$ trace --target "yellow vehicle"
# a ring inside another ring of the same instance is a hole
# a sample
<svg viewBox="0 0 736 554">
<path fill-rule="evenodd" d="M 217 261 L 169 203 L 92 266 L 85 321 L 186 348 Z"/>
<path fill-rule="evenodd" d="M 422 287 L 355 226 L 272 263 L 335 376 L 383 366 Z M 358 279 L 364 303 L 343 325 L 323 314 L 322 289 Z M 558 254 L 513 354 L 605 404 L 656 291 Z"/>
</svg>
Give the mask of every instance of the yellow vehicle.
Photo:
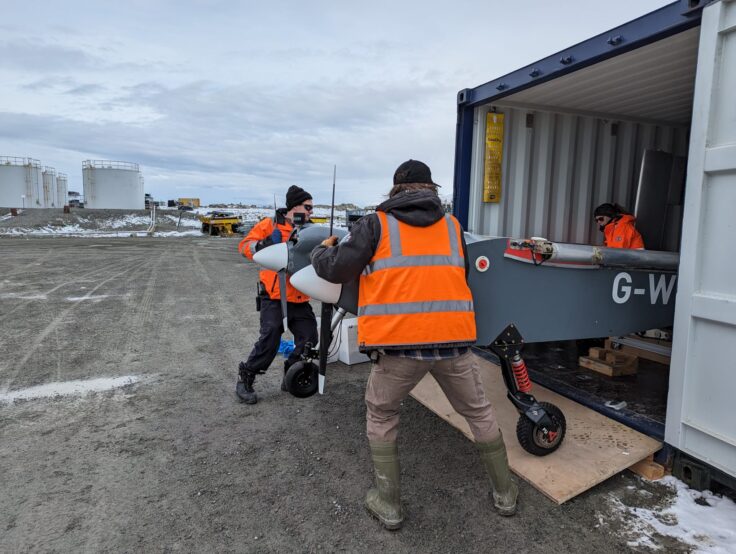
<svg viewBox="0 0 736 554">
<path fill-rule="evenodd" d="M 188 206 L 192 208 L 200 208 L 200 198 L 179 198 L 177 202 L 178 206 Z"/>
<path fill-rule="evenodd" d="M 214 211 L 198 217 L 202 224 L 201 230 L 203 234 L 225 236 L 237 233 L 242 225 L 242 217 L 231 212 L 218 211 Z"/>
</svg>

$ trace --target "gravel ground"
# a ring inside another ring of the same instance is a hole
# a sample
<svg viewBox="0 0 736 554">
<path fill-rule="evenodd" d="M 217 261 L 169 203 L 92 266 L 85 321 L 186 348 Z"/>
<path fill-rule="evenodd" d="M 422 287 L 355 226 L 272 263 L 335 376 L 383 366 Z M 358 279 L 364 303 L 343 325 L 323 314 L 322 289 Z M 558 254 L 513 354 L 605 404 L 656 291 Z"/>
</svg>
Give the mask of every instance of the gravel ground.
<svg viewBox="0 0 736 554">
<path fill-rule="evenodd" d="M 298 399 L 279 391 L 281 359 L 255 384 L 261 398 L 254 407 L 238 403 L 234 394 L 237 362 L 247 354 L 259 331 L 253 296 L 257 268 L 236 255 L 236 239 L 202 237 L 173 239 L 0 238 L 0 396 L 47 383 L 135 375 L 137 382 L 103 392 L 0 402 L 0 552 L 156 551 L 215 552 L 576 552 L 617 553 L 627 550 L 627 519 L 611 508 L 613 497 L 628 505 L 666 505 L 671 500 L 664 488 L 624 473 L 559 507 L 525 483 L 520 484 L 520 513 L 514 518 L 496 517 L 489 502 L 487 481 L 470 441 L 410 398 L 403 407 L 400 443 L 406 522 L 401 532 L 387 532 L 365 514 L 361 500 L 372 479 L 364 431 L 363 391 L 369 367 L 330 365 L 326 396 Z M 689 551 L 685 545 L 660 536 L 658 544 L 670 552 Z"/>
</svg>

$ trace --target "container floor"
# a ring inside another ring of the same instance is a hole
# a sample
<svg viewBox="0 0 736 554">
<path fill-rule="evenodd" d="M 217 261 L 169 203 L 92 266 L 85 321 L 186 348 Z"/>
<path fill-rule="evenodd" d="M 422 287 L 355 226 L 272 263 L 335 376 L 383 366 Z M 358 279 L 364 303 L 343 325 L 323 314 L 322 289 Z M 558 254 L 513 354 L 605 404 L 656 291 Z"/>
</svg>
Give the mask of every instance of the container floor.
<svg viewBox="0 0 736 554">
<path fill-rule="evenodd" d="M 593 400 L 610 406 L 625 402 L 625 409 L 660 423 L 664 424 L 666 411 L 669 371 L 669 367 L 659 363 L 639 358 L 638 374 L 629 376 L 609 377 L 579 366 L 577 357 L 587 354 L 589 346 L 603 346 L 602 341 L 565 341 L 529 344 L 524 347 L 523 356 L 529 368 L 543 374 L 546 386 L 554 388 L 556 382 L 576 389 Z"/>
</svg>

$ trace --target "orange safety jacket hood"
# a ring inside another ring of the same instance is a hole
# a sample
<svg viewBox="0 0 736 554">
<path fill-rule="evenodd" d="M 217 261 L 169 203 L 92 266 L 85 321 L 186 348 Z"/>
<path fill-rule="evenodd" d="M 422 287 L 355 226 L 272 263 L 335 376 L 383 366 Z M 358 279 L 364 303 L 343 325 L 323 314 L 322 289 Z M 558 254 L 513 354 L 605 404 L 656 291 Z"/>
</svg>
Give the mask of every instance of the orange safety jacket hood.
<svg viewBox="0 0 736 554">
<path fill-rule="evenodd" d="M 255 225 L 244 239 L 240 241 L 238 249 L 241 254 L 251 260 L 254 253 L 258 250 L 257 245 L 271 236 L 276 226 L 281 232 L 281 241 L 286 243 L 294 227 L 284 217 L 286 209 L 279 209 L 276 214 L 276 221 L 272 218 L 265 218 Z M 281 294 L 278 273 L 267 269 L 261 269 L 259 273 L 259 279 L 262 284 L 267 295 L 273 300 L 281 300 Z M 301 303 L 309 301 L 309 297 L 296 289 L 291 284 L 287 275 L 286 292 L 288 302 Z"/>
<path fill-rule="evenodd" d="M 604 229 L 604 246 L 611 248 L 640 249 L 644 249 L 644 243 L 640 234 L 636 229 L 634 224 L 636 220 L 634 216 L 627 214 L 613 220 L 606 225 Z"/>
<path fill-rule="evenodd" d="M 374 254 L 360 276 L 358 319 L 358 342 L 361 350 L 383 349 L 392 350 L 442 348 L 468 346 L 475 343 L 476 333 L 472 294 L 466 282 L 465 265 L 461 228 L 458 221 L 449 214 L 433 218 L 433 223 L 421 226 L 411 225 L 384 211 L 377 211 L 380 224 L 380 238 Z"/>
</svg>

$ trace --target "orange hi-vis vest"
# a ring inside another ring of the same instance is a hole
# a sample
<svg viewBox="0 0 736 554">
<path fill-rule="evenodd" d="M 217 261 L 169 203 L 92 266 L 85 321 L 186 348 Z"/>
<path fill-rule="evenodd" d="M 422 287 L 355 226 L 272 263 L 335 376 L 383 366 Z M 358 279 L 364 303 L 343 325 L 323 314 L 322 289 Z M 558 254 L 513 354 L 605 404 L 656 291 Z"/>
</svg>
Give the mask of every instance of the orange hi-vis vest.
<svg viewBox="0 0 736 554">
<path fill-rule="evenodd" d="M 358 307 L 358 340 L 360 349 L 364 351 L 379 348 L 395 349 L 444 348 L 475 344 L 476 330 L 472 295 L 466 281 L 464 253 L 462 247 L 462 231 L 458 221 L 449 214 L 428 227 L 412 226 L 399 221 L 393 215 L 378 211 L 381 228 L 381 237 L 374 255 L 360 276 Z"/>
<path fill-rule="evenodd" d="M 251 260 L 252 260 L 257 242 L 264 239 L 272 234 L 276 227 L 281 231 L 282 242 L 287 241 L 293 228 L 288 222 L 282 223 L 278 223 L 272 218 L 264 218 L 252 228 L 246 237 L 240 241 L 238 249 L 241 254 Z M 281 290 L 277 272 L 265 269 L 261 269 L 259 273 L 259 278 L 269 298 L 273 300 L 281 300 Z M 308 302 L 310 298 L 293 287 L 290 282 L 290 278 L 287 276 L 286 288 L 287 302 L 300 303 Z"/>
</svg>

